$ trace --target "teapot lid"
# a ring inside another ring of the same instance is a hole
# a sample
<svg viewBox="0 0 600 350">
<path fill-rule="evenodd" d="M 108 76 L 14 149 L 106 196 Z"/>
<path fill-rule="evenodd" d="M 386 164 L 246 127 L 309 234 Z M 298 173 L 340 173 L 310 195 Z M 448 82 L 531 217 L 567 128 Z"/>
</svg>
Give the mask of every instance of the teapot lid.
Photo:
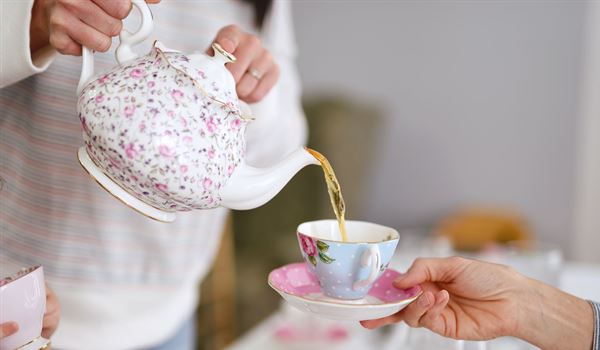
<svg viewBox="0 0 600 350">
<path fill-rule="evenodd" d="M 254 120 L 254 117 L 249 113 L 249 109 L 240 107 L 240 101 L 236 93 L 235 82 L 232 75 L 224 66 L 227 63 L 237 61 L 236 57 L 232 54 L 226 51 L 217 43 L 213 43 L 212 47 L 215 53 L 213 57 L 203 54 L 192 54 L 189 57 L 179 51 L 168 49 L 162 43 L 155 41 L 153 48 L 156 52 L 157 58 L 164 60 L 165 63 L 175 70 L 191 80 L 196 88 L 204 95 L 222 106 L 230 112 L 232 112 L 247 121 Z"/>
</svg>

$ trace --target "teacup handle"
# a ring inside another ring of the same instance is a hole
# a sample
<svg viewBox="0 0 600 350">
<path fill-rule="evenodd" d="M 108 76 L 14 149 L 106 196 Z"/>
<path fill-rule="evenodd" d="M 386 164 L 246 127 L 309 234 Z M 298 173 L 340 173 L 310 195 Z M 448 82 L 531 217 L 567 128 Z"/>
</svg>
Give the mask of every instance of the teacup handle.
<svg viewBox="0 0 600 350">
<path fill-rule="evenodd" d="M 354 290 L 358 290 L 363 288 L 374 282 L 378 275 L 381 262 L 381 258 L 380 251 L 377 245 L 370 245 L 368 249 L 364 251 L 364 252 L 361 258 L 361 266 L 364 267 L 371 265 L 370 273 L 367 279 L 361 280 L 354 282 L 353 287 Z"/>
<path fill-rule="evenodd" d="M 137 58 L 137 54 L 134 53 L 131 47 L 145 40 L 153 32 L 153 21 L 152 14 L 148 6 L 144 0 L 132 0 L 132 5 L 138 9 L 141 15 L 141 24 L 137 31 L 132 33 L 123 28 L 119 35 L 119 44 L 116 50 L 116 58 L 119 64 Z M 85 86 L 94 75 L 94 70 L 93 51 L 86 47 L 82 47 L 82 69 L 79 83 L 77 89 L 77 95 L 79 96 Z"/>
</svg>

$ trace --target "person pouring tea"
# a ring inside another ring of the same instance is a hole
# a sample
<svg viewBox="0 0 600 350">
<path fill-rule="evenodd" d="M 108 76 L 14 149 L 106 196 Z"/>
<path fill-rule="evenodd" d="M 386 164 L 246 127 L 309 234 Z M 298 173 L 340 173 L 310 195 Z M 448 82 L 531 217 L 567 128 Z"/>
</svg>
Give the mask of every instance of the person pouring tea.
<svg viewBox="0 0 600 350">
<path fill-rule="evenodd" d="M 156 222 L 124 207 L 89 178 L 78 163 L 76 155 L 82 141 L 81 127 L 76 110 L 76 91 L 81 64 L 81 45 L 95 50 L 94 63 L 98 72 L 115 65 L 113 40 L 123 27 L 122 21 L 131 11 L 131 0 L 25 0 L 3 2 L 0 14 L 0 41 L 4 44 L 0 54 L 0 176 L 6 181 L 0 202 L 0 276 L 30 265 L 43 264 L 47 281 L 61 301 L 61 322 L 51 341 L 57 349 L 193 349 L 195 336 L 194 314 L 199 298 L 198 285 L 209 271 L 218 249 L 228 211 L 223 208 L 183 213 L 171 225 Z M 154 28 L 152 37 L 184 52 L 202 51 L 215 42 L 237 57 L 237 62 L 226 64 L 236 83 L 237 95 L 250 106 L 257 119 L 246 129 L 247 162 L 257 166 L 269 166 L 304 144 L 306 133 L 306 124 L 300 101 L 299 81 L 295 63 L 296 50 L 292 28 L 290 3 L 286 1 L 251 0 L 222 1 L 171 1 L 152 5 Z"/>
<path fill-rule="evenodd" d="M 487 340 L 504 336 L 517 337 L 545 350 L 600 350 L 600 304 L 575 297 L 558 289 L 522 275 L 507 266 L 456 257 L 437 259 L 417 259 L 405 274 L 398 278 L 393 284 L 402 290 L 419 284 L 424 292 L 418 299 L 396 314 L 381 319 L 361 321 L 363 327 L 371 329 L 402 321 L 412 327 L 424 327 L 445 337 L 467 340 Z"/>
</svg>

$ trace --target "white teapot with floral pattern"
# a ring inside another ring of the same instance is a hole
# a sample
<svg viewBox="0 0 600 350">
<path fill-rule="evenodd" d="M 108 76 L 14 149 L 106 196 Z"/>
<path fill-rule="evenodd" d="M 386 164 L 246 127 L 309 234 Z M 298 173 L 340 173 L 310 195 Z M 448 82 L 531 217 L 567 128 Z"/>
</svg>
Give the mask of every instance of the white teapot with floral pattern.
<svg viewBox="0 0 600 350">
<path fill-rule="evenodd" d="M 134 0 L 133 4 L 142 13 L 142 23 L 136 33 L 122 32 L 116 54 L 119 64 L 108 71 L 94 76 L 92 51 L 84 47 L 82 72 L 78 90 L 78 112 L 82 125 L 85 144 L 78 152 L 79 161 L 88 173 L 104 188 L 127 205 L 146 215 L 159 221 L 170 222 L 175 219 L 175 212 L 213 208 L 220 206 L 236 209 L 248 209 L 260 206 L 274 197 L 296 172 L 308 164 L 319 164 L 317 160 L 304 149 L 299 149 L 279 164 L 265 169 L 254 168 L 244 162 L 245 146 L 244 135 L 246 126 L 252 119 L 248 106 L 237 98 L 234 78 L 223 65 L 236 59 L 217 44 L 212 45 L 215 52 L 213 57 L 201 53 L 187 54 L 168 49 L 158 42 L 147 55 L 138 57 L 130 47 L 144 40 L 153 30 L 151 12 L 143 0 Z"/>
</svg>

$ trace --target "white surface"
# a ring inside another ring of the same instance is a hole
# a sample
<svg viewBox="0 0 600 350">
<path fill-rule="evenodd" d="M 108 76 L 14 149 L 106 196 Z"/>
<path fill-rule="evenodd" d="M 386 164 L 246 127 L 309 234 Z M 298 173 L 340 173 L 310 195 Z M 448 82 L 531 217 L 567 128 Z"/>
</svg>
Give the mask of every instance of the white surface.
<svg viewBox="0 0 600 350">
<path fill-rule="evenodd" d="M 294 17 L 299 47 L 299 66 L 306 96 L 343 94 L 355 100 L 367 99 L 379 104 L 384 114 L 375 151 L 374 168 L 360 188 L 365 200 L 351 204 L 364 219 L 398 228 L 431 224 L 456 206 L 476 203 L 505 205 L 522 211 L 530 220 L 540 239 L 557 243 L 567 250 L 572 238 L 572 216 L 574 188 L 575 138 L 584 17 L 589 1 L 377 1 L 293 1 Z"/>
<path fill-rule="evenodd" d="M 287 350 L 300 349 L 307 349 L 316 350 L 320 349 L 335 350 L 337 349 L 344 350 L 372 349 L 378 333 L 364 329 L 356 322 L 351 322 L 331 321 L 318 318 L 309 314 L 304 313 L 282 303 L 280 311 L 271 315 L 229 347 L 228 350 L 256 350 L 260 349 L 277 350 L 283 349 Z M 282 341 L 277 339 L 274 334 L 278 326 L 285 325 L 293 325 L 298 328 L 316 333 L 316 330 L 325 328 L 332 325 L 333 323 L 347 330 L 350 335 L 348 339 L 336 342 L 329 342 L 319 341 L 313 338 L 312 340 L 307 339 L 303 341 L 289 342 Z"/>
<path fill-rule="evenodd" d="M 591 300 L 600 301 L 600 265 L 594 264 L 570 263 L 566 263 L 561 274 L 560 283 L 561 289 L 578 297 Z"/>
</svg>

